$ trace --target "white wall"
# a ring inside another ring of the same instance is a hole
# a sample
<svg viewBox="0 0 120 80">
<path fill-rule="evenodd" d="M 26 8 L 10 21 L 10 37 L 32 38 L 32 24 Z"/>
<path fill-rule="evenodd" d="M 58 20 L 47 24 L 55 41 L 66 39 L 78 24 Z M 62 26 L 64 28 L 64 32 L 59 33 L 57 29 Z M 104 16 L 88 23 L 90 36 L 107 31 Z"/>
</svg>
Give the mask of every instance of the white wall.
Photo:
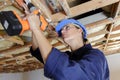
<svg viewBox="0 0 120 80">
<path fill-rule="evenodd" d="M 44 78 L 44 74 L 43 69 L 40 69 L 38 70 L 27 72 L 24 73 L 23 80 L 50 80 L 48 79 L 45 77 Z"/>
<path fill-rule="evenodd" d="M 120 53 L 118 54 L 116 54 L 107 56 L 107 59 L 109 64 L 110 74 L 111 80 L 120 80 Z"/>
<path fill-rule="evenodd" d="M 29 71 L 31 72 L 19 73 L 6 73 L 0 74 L 0 80 L 51 80 L 46 78 L 47 77 L 44 77 L 43 69 L 38 69 L 40 70 Z"/>
<path fill-rule="evenodd" d="M 0 80 L 23 80 L 23 74 L 21 73 L 7 73 L 9 74 L 4 73 L 2 74 L 0 74 Z"/>
</svg>

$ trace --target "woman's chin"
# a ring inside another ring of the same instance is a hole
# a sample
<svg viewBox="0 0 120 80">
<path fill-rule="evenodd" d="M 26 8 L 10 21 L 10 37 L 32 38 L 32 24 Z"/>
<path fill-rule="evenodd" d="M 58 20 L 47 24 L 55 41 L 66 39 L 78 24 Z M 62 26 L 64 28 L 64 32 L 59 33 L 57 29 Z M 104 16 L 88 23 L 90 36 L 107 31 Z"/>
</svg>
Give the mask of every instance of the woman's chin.
<svg viewBox="0 0 120 80">
<path fill-rule="evenodd" d="M 71 41 L 73 39 L 70 37 L 65 37 L 63 38 L 66 43 Z"/>
</svg>

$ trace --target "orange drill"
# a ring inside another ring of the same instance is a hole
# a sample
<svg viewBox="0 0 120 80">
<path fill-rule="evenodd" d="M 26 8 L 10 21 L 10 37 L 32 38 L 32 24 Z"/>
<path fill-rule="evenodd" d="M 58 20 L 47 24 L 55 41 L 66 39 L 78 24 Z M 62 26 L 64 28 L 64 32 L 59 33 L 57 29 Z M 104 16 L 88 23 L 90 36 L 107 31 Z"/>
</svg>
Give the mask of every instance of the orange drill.
<svg viewBox="0 0 120 80">
<path fill-rule="evenodd" d="M 24 33 L 23 32 L 30 29 L 29 25 L 27 20 L 23 20 L 15 11 L 3 11 L 1 12 L 0 13 L 0 19 L 1 23 L 8 35 L 12 36 L 16 35 L 20 35 Z M 39 15 L 41 23 L 40 28 L 40 29 L 44 31 L 47 27 L 48 26 L 48 22 L 46 20 L 40 13 L 32 3 L 28 3 L 28 5 L 27 5 L 30 11 L 31 12 L 35 14 Z"/>
</svg>

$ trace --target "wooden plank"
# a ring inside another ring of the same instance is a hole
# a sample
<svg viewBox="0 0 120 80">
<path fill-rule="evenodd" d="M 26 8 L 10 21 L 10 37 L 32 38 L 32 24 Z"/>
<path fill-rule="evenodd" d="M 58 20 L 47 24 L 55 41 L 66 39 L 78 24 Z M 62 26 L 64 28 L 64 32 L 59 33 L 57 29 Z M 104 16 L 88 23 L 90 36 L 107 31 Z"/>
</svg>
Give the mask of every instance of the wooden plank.
<svg viewBox="0 0 120 80">
<path fill-rule="evenodd" d="M 25 45 L 23 46 L 14 46 L 11 48 L 6 50 L 0 51 L 0 54 L 16 54 L 14 53 L 18 54 L 16 53 L 26 52 L 26 49 L 28 52 L 28 50 L 31 45 L 31 43 L 25 43 Z"/>
<path fill-rule="evenodd" d="M 120 25 L 114 28 L 113 29 L 112 31 L 115 31 L 120 30 Z"/>
<path fill-rule="evenodd" d="M 103 48 L 103 44 L 99 44 L 101 45 L 95 45 L 91 47 L 95 48 Z"/>
<path fill-rule="evenodd" d="M 105 41 L 107 39 L 104 37 L 98 40 L 90 42 L 92 43 L 97 43 L 103 41 Z"/>
<path fill-rule="evenodd" d="M 96 0 L 96 1 L 88 1 L 88 2 L 78 5 L 71 8 L 70 8 L 70 11 L 71 11 L 71 16 L 70 17 L 74 17 L 74 16 L 80 15 L 87 12 L 97 9 L 120 1 L 119 0 Z M 59 21 L 67 17 L 67 16 L 61 12 L 60 12 L 53 15 L 52 15 L 52 21 Z M 59 17 L 58 16 L 59 16 Z M 58 18 L 57 18 L 58 17 Z"/>
<path fill-rule="evenodd" d="M 5 1 L 0 1 L 0 9 L 2 9 L 11 5 L 12 5 L 13 2 L 10 0 L 3 0 Z"/>
<path fill-rule="evenodd" d="M 4 61 L 8 59 L 12 59 L 9 57 L 2 57 L 1 59 L 0 57 L 0 61 Z"/>
<path fill-rule="evenodd" d="M 89 28 L 94 27 L 105 25 L 112 23 L 113 20 L 110 18 L 102 20 L 96 22 L 85 25 L 87 29 L 88 28 L 89 30 Z"/>
<path fill-rule="evenodd" d="M 94 37 L 99 35 L 108 33 L 109 32 L 105 30 L 101 30 L 101 31 L 90 34 L 87 36 L 89 38 Z"/>
<path fill-rule="evenodd" d="M 120 41 L 116 41 L 112 42 L 108 42 L 108 46 L 118 44 L 120 44 Z"/>
<path fill-rule="evenodd" d="M 12 54 L 14 58 L 20 56 L 22 56 L 30 54 L 30 52 L 28 51 L 26 52 L 25 52 L 17 54 Z"/>
<path fill-rule="evenodd" d="M 120 33 L 116 34 L 113 34 L 109 37 L 112 38 L 120 37 Z"/>
<path fill-rule="evenodd" d="M 67 15 L 67 16 L 71 16 L 71 11 L 69 6 L 66 0 L 58 0 L 64 10 Z"/>
<path fill-rule="evenodd" d="M 108 50 L 104 51 L 105 55 L 110 55 L 118 53 L 120 53 L 120 48 L 116 50 Z"/>
<path fill-rule="evenodd" d="M 61 11 L 62 9 L 62 8 L 59 3 L 58 0 L 46 0 L 47 6 L 48 6 L 52 13 L 53 14 Z"/>
<path fill-rule="evenodd" d="M 16 36 L 8 36 L 5 31 L 1 30 L 0 31 L 0 38 L 13 42 L 21 45 L 24 45 L 24 43 L 22 39 L 20 37 Z"/>
<path fill-rule="evenodd" d="M 0 66 L 2 63 L 2 65 L 6 63 L 2 61 L 0 61 Z"/>
<path fill-rule="evenodd" d="M 5 37 L 5 40 L 7 40 L 21 45 L 24 45 L 24 43 L 22 39 L 20 37 L 16 36 L 9 36 Z"/>
<path fill-rule="evenodd" d="M 111 10 L 111 15 L 114 19 L 115 18 L 118 16 L 120 9 L 120 2 L 114 4 L 112 5 L 113 9 L 112 7 L 113 10 Z"/>
<path fill-rule="evenodd" d="M 120 47 L 120 44 L 116 44 L 108 46 L 107 45 L 107 49 L 111 48 L 120 48 L 119 45 Z"/>
</svg>

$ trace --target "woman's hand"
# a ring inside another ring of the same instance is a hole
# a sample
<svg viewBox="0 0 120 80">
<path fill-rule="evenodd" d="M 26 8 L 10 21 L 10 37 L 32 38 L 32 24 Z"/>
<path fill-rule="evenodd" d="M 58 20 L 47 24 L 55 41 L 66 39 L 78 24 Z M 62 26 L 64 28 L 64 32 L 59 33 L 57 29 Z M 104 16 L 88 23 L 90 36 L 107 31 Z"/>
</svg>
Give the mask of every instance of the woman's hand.
<svg viewBox="0 0 120 80">
<path fill-rule="evenodd" d="M 28 22 L 31 30 L 33 31 L 34 30 L 40 30 L 40 21 L 39 16 L 38 16 L 34 14 L 29 14 L 27 17 Z"/>
</svg>

